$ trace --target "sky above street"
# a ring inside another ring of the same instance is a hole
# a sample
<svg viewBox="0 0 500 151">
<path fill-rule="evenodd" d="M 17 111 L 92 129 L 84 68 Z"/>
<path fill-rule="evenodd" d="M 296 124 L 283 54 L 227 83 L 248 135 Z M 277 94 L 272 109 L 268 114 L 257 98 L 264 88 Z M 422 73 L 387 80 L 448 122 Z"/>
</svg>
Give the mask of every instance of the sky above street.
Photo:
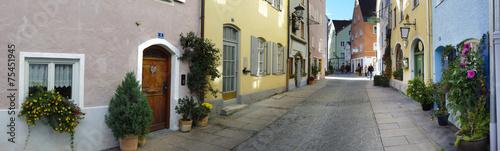
<svg viewBox="0 0 500 151">
<path fill-rule="evenodd" d="M 353 11 L 354 7 L 354 4 L 355 0 L 325 0 L 326 2 L 326 14 L 330 20 L 348 20 L 352 18 Z"/>
</svg>

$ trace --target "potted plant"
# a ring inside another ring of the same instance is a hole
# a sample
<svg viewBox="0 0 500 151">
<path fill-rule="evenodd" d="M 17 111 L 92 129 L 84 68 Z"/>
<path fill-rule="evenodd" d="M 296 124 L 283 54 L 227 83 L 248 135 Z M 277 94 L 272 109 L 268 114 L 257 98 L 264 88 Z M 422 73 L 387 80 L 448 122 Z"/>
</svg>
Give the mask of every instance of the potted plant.
<svg viewBox="0 0 500 151">
<path fill-rule="evenodd" d="M 457 139 L 455 144 L 459 150 L 486 150 L 487 137 L 489 132 L 489 111 L 485 109 L 486 98 L 488 94 L 488 90 L 485 85 L 484 68 L 484 55 L 479 55 L 479 51 L 484 51 L 481 49 L 475 49 L 470 46 L 470 44 L 459 44 L 457 48 L 465 48 L 461 51 L 456 51 L 455 56 L 459 57 L 450 65 L 453 74 L 450 77 L 450 89 L 448 96 L 450 101 L 449 108 L 452 109 L 454 115 L 457 115 L 458 124 L 461 125 L 460 130 L 456 133 Z M 481 45 L 488 45 L 488 39 L 483 37 L 481 41 Z M 488 46 L 483 49 L 488 49 Z M 461 113 L 458 116 L 457 113 Z"/>
<path fill-rule="evenodd" d="M 78 105 L 71 100 L 69 100 L 57 92 L 53 90 L 48 91 L 44 90 L 42 86 L 36 85 L 33 90 L 20 106 L 21 109 L 18 116 L 22 117 L 26 120 L 28 128 L 28 136 L 26 140 L 25 147 L 27 145 L 31 130 L 31 126 L 35 126 L 38 120 L 39 121 L 46 126 L 50 126 L 54 132 L 62 133 L 66 132 L 71 134 L 71 149 L 75 148 L 74 147 L 74 138 L 75 130 L 79 123 L 84 117 L 85 113 L 83 113 Z"/>
<path fill-rule="evenodd" d="M 319 72 L 320 69 L 315 65 L 313 64 L 311 68 L 311 70 L 312 76 L 316 77 Z"/>
<path fill-rule="evenodd" d="M 138 142 L 138 136 L 144 135 L 148 135 L 150 125 L 154 119 L 146 95 L 141 90 L 141 86 L 137 80 L 135 74 L 132 72 L 128 72 L 122 82 L 117 88 L 114 96 L 110 101 L 108 110 L 108 114 L 105 115 L 105 123 L 112 131 L 115 138 L 119 140 L 121 150 L 137 150 Z"/>
<path fill-rule="evenodd" d="M 289 74 L 289 77 L 290 79 L 295 78 L 295 74 Z"/>
<path fill-rule="evenodd" d="M 432 108 L 432 104 L 434 99 L 432 95 L 433 91 L 433 85 L 427 85 L 417 77 L 413 79 L 408 81 L 408 87 L 406 90 L 406 95 L 416 101 L 422 104 L 422 108 L 425 112 L 426 111 L 430 110 Z"/>
<path fill-rule="evenodd" d="M 195 125 L 199 127 L 203 127 L 207 126 L 208 122 L 208 116 L 210 113 L 213 106 L 209 103 L 205 103 L 199 104 L 193 108 L 192 113 L 192 114 L 194 121 Z"/>
<path fill-rule="evenodd" d="M 403 78 L 403 68 L 398 65 L 396 69 L 393 73 L 394 78 L 398 80 L 402 80 Z"/>
<path fill-rule="evenodd" d="M 187 96 L 184 98 L 182 98 L 178 100 L 179 105 L 175 107 L 175 110 L 177 114 L 182 114 L 182 118 L 180 119 L 179 120 L 180 128 L 181 132 L 189 132 L 191 129 L 192 123 L 192 119 L 189 118 L 190 114 L 191 114 L 193 109 L 196 105 L 195 101 L 194 101 L 193 97 L 187 97 Z"/>
<path fill-rule="evenodd" d="M 215 79 L 220 77 L 221 75 L 218 69 L 220 65 L 219 61 L 220 59 L 220 50 L 216 48 L 214 44 L 209 40 L 201 37 L 196 36 L 194 32 L 189 32 L 185 37 L 181 34 L 180 42 L 184 50 L 185 50 L 181 57 L 177 58 L 180 60 L 185 60 L 189 62 L 189 66 L 190 72 L 187 76 L 187 84 L 191 94 L 192 93 L 197 97 L 198 103 L 203 103 L 207 92 L 211 92 L 214 97 L 217 97 L 217 93 L 220 93 L 220 91 L 216 89 L 212 88 L 210 81 L 214 81 Z"/>
<path fill-rule="evenodd" d="M 308 78 L 307 82 L 308 80 L 308 85 L 312 85 L 314 82 L 315 78 L 312 76 L 308 77 Z"/>
<path fill-rule="evenodd" d="M 448 123 L 448 119 L 449 115 L 447 106 L 446 101 L 446 95 L 448 91 L 449 88 L 447 84 L 447 81 L 442 78 L 442 80 L 434 85 L 435 89 L 434 95 L 436 103 L 438 106 L 439 107 L 435 109 L 435 113 L 431 115 L 433 120 L 435 116 L 438 120 L 438 124 L 441 126 L 446 126 Z"/>
</svg>

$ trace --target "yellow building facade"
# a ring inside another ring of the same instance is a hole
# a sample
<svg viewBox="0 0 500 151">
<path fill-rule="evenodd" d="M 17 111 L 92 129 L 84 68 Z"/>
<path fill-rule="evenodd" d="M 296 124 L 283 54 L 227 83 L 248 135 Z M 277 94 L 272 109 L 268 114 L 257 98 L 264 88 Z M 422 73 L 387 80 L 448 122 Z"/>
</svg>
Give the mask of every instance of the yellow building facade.
<svg viewBox="0 0 500 151">
<path fill-rule="evenodd" d="M 391 38 L 390 41 L 393 75 L 398 68 L 403 68 L 403 77 L 392 77 L 391 84 L 394 87 L 404 92 L 404 88 L 408 83 L 408 81 L 417 77 L 427 82 L 432 78 L 433 51 L 431 51 L 432 45 L 432 15 L 431 8 L 432 6 L 428 0 L 391 0 L 390 17 Z M 406 39 L 402 39 L 402 30 L 404 35 L 408 34 Z M 404 32 L 406 28 L 409 32 Z"/>
<path fill-rule="evenodd" d="M 204 24 L 201 25 L 204 30 L 204 37 L 211 40 L 221 51 L 221 57 L 219 70 L 223 75 L 212 83 L 212 87 L 221 91 L 216 98 L 207 95 L 207 100 L 236 100 L 240 103 L 247 103 L 261 99 L 286 90 L 286 66 L 288 17 L 287 0 L 247 0 L 243 1 L 223 0 L 206 0 L 205 5 Z"/>
</svg>

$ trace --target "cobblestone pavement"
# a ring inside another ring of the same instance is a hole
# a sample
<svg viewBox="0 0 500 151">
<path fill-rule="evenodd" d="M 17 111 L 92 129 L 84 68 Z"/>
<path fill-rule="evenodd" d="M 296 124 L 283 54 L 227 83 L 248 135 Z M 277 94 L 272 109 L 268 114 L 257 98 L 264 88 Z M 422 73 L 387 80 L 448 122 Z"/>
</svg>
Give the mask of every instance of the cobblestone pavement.
<svg viewBox="0 0 500 151">
<path fill-rule="evenodd" d="M 358 77 L 353 74 L 336 75 L 336 77 L 343 80 L 326 80 L 326 86 L 312 94 L 281 118 L 272 124 L 238 146 L 233 150 L 327 150 L 384 150 L 375 118 L 365 87 L 368 81 L 365 77 Z"/>
</svg>

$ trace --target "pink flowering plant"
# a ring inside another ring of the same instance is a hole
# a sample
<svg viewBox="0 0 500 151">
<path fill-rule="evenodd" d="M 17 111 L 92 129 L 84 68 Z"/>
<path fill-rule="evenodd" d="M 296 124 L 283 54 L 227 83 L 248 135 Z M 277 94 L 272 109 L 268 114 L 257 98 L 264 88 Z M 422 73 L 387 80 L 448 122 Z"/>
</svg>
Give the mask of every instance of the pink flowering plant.
<svg viewBox="0 0 500 151">
<path fill-rule="evenodd" d="M 489 113 L 485 108 L 485 104 L 487 89 L 484 84 L 485 78 L 483 75 L 483 70 L 484 66 L 483 55 L 479 55 L 481 50 L 476 47 L 472 47 L 469 43 L 459 44 L 458 47 L 463 50 L 456 52 L 457 59 L 451 63 L 448 75 L 449 79 L 449 87 L 448 98 L 450 102 L 447 106 L 452 110 L 454 115 L 457 115 L 456 119 L 461 127 L 460 131 L 456 133 L 458 137 L 457 139 L 456 146 L 461 139 L 468 141 L 468 140 L 486 137 L 489 131 Z"/>
<path fill-rule="evenodd" d="M 413 79 L 408 81 L 408 87 L 406 90 L 406 95 L 416 101 L 422 104 L 428 104 L 434 102 L 433 91 L 435 91 L 434 85 L 431 83 L 427 84 L 427 85 L 417 77 L 416 77 Z"/>
</svg>

